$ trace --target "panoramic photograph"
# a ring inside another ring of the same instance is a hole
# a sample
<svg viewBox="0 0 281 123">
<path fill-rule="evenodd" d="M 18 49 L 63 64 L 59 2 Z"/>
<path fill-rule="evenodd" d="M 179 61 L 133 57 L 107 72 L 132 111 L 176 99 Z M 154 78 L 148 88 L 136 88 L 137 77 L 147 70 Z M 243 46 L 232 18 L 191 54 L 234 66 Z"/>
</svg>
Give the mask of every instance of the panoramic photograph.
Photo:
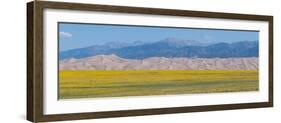
<svg viewBox="0 0 281 123">
<path fill-rule="evenodd" d="M 58 26 L 58 43 L 59 47 L 58 56 L 59 63 L 58 70 L 59 99 L 101 98 L 139 96 L 153 96 L 168 95 L 191 94 L 201 94 L 222 93 L 259 91 L 259 32 L 250 30 L 237 30 L 194 28 L 170 27 L 144 26 L 128 25 L 95 24 L 73 23 L 60 22 Z"/>
</svg>

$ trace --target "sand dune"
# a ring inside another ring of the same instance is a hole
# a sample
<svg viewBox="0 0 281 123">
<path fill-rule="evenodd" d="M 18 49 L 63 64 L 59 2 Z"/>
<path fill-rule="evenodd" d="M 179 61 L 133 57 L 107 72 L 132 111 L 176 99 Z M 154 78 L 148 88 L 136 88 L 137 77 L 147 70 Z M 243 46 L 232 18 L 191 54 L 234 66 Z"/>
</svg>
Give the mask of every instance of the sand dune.
<svg viewBox="0 0 281 123">
<path fill-rule="evenodd" d="M 61 60 L 59 66 L 60 70 L 258 70 L 258 57 L 236 58 L 175 58 L 155 57 L 147 58 L 142 60 L 128 59 L 124 59 L 119 57 L 115 55 L 99 55 L 80 59 L 69 59 Z"/>
</svg>

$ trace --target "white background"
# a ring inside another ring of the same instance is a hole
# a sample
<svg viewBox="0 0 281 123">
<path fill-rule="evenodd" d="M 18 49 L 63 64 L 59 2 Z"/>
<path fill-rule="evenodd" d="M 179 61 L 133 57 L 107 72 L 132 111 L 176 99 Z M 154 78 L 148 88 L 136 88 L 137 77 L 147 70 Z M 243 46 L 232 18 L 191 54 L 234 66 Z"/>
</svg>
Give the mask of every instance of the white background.
<svg viewBox="0 0 281 123">
<path fill-rule="evenodd" d="M 277 54 L 281 51 L 280 35 L 281 31 L 280 28 L 281 18 L 280 3 L 276 0 L 214 0 L 152 0 L 87 0 L 90 1 L 94 1 L 100 4 L 120 5 L 167 8 L 210 11 L 223 12 L 230 12 L 250 14 L 263 14 L 274 15 L 274 34 L 275 32 L 274 41 L 274 53 L 275 51 L 274 60 L 274 70 L 275 74 L 274 83 L 275 88 L 274 93 L 275 102 L 274 108 L 250 109 L 226 111 L 218 111 L 194 113 L 190 113 L 166 115 L 145 116 L 118 118 L 113 118 L 92 120 L 74 121 L 68 121 L 68 123 L 93 123 L 91 122 L 100 123 L 141 123 L 145 122 L 149 123 L 151 122 L 172 123 L 183 123 L 187 122 L 192 123 L 201 123 L 210 122 L 223 123 L 252 122 L 259 123 L 270 122 L 272 123 L 281 121 L 280 115 L 281 113 L 281 85 L 279 81 L 281 81 L 281 76 L 277 74 L 281 72 L 281 55 Z M 0 54 L 1 58 L 0 63 L 1 78 L 0 95 L 1 99 L 0 106 L 0 123 L 24 123 L 29 121 L 25 121 L 26 99 L 26 18 L 26 7 L 25 3 L 29 1 L 21 0 L 7 0 L 5 1 L 1 1 L 0 8 L 0 13 L 1 17 L 0 22 L 0 40 L 1 43 L 0 48 Z"/>
<path fill-rule="evenodd" d="M 45 43 L 44 52 L 44 66 L 45 70 L 44 77 L 44 114 L 52 114 L 71 113 L 88 112 L 109 111 L 154 108 L 190 106 L 207 105 L 244 103 L 259 102 L 264 102 L 268 101 L 268 60 L 263 60 L 268 58 L 268 22 L 249 21 L 220 19 L 213 19 L 186 17 L 157 16 L 134 14 L 125 14 L 117 13 L 119 14 L 98 12 L 74 11 L 47 9 L 44 13 L 44 45 Z M 57 22 L 72 22 L 93 23 L 122 24 L 135 25 L 139 24 L 144 25 L 163 26 L 205 28 L 228 29 L 253 30 L 258 30 L 259 32 L 260 49 L 259 58 L 259 72 L 264 74 L 259 74 L 259 91 L 257 92 L 230 93 L 194 94 L 195 95 L 188 94 L 184 95 L 162 96 L 127 97 L 125 98 L 103 98 L 88 100 L 90 99 L 58 101 L 57 92 L 58 92 L 57 75 L 57 46 Z"/>
</svg>

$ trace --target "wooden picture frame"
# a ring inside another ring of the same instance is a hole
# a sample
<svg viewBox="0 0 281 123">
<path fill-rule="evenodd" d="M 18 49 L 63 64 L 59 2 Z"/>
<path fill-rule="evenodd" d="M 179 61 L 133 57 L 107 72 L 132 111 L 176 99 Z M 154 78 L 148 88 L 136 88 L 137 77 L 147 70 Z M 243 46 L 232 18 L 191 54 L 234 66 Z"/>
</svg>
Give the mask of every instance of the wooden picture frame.
<svg viewBox="0 0 281 123">
<path fill-rule="evenodd" d="M 227 13 L 207 12 L 197 11 L 177 10 L 165 9 L 147 8 L 133 7 L 117 6 L 101 5 L 87 4 L 73 3 L 51 2 L 41 1 L 27 2 L 27 120 L 34 122 L 47 122 L 52 121 L 75 120 L 86 119 L 105 118 L 114 117 L 135 116 L 148 115 L 165 114 L 178 113 L 195 112 L 210 111 L 221 110 L 244 109 L 248 108 L 273 107 L 273 16 L 239 14 Z M 43 27 L 44 21 L 44 11 L 47 9 L 72 10 L 83 11 L 90 11 L 119 13 L 130 14 L 156 15 L 178 17 L 188 17 L 216 19 L 244 20 L 264 22 L 268 23 L 268 60 L 268 71 L 268 89 L 268 101 L 247 103 L 224 104 L 189 106 L 154 108 L 127 110 L 92 112 L 69 113 L 61 114 L 44 114 L 44 84 L 43 82 L 45 77 L 44 74 L 44 31 Z"/>
</svg>

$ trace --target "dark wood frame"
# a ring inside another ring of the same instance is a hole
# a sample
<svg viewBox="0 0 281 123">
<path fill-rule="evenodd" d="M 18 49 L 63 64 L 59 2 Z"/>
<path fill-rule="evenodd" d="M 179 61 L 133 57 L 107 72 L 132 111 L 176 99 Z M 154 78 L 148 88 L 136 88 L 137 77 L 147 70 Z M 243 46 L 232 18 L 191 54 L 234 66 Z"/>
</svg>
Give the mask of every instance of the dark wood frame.
<svg viewBox="0 0 281 123">
<path fill-rule="evenodd" d="M 119 6 L 99 5 L 89 4 L 69 3 L 55 2 L 37 1 L 27 3 L 27 120 L 34 122 L 63 121 L 61 120 L 72 120 L 89 119 L 100 118 L 117 117 L 130 116 L 151 115 L 162 114 L 179 113 L 192 112 L 209 111 L 220 110 L 243 109 L 248 108 L 271 107 L 273 106 L 273 16 L 255 15 L 241 14 L 225 13 L 209 12 L 193 11 L 181 10 L 161 9 L 149 8 L 131 7 Z M 116 12 L 119 13 L 131 13 L 144 14 L 159 15 L 180 16 L 197 17 L 210 18 L 233 19 L 244 20 L 265 21 L 269 23 L 269 59 L 268 57 L 269 63 L 269 89 L 268 102 L 262 102 L 248 103 L 236 104 L 214 105 L 203 106 L 181 107 L 177 107 L 173 108 L 169 107 L 165 108 L 149 109 L 134 110 L 116 111 L 97 112 L 89 113 L 76 113 L 68 114 L 46 115 L 43 112 L 43 41 L 43 10 L 47 8 L 90 11 Z"/>
</svg>

